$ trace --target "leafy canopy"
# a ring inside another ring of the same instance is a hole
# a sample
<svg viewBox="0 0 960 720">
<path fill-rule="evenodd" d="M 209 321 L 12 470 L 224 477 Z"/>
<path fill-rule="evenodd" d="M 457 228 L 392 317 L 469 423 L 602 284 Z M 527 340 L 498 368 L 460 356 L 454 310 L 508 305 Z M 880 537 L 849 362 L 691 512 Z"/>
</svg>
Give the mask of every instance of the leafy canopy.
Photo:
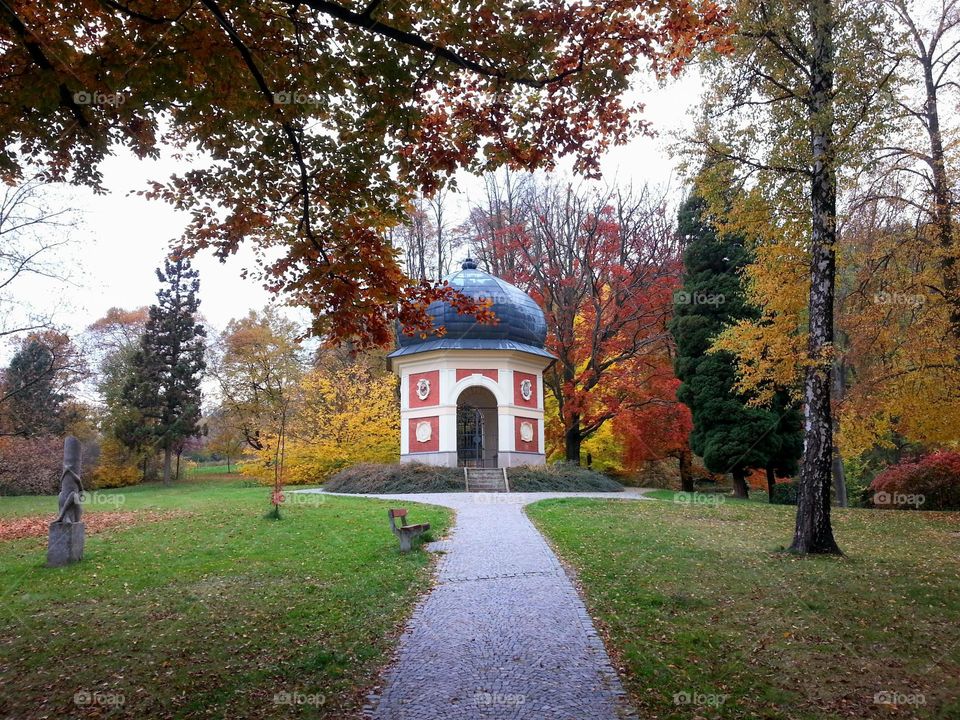
<svg viewBox="0 0 960 720">
<path fill-rule="evenodd" d="M 62 4 L 53 0 L 8 0 L 0 9 L 3 31 L 0 124 L 0 170 L 8 180 L 21 174 L 26 163 L 43 165 L 53 177 L 101 188 L 100 162 L 120 144 L 142 157 L 157 156 L 162 145 L 175 148 L 185 170 L 152 185 L 149 192 L 192 215 L 182 242 L 191 253 L 206 247 L 226 258 L 245 240 L 255 244 L 266 286 L 314 310 L 314 334 L 358 338 L 360 346 L 387 342 L 394 318 L 410 329 L 424 329 L 426 303 L 441 296 L 473 312 L 476 304 L 446 288 L 413 283 L 404 277 L 383 231 L 399 221 L 404 205 L 417 192 L 432 194 L 459 169 L 482 171 L 506 165 L 528 169 L 552 166 L 559 157 L 571 156 L 578 171 L 596 171 L 599 154 L 643 127 L 632 107 L 620 100 L 634 71 L 677 72 L 696 46 L 725 38 L 725 13 L 711 0 L 614 0 L 600 4 L 562 0 L 473 0 L 469 2 L 331 2 L 327 0 L 268 0 L 252 3 L 235 0 L 104 0 Z"/>
</svg>

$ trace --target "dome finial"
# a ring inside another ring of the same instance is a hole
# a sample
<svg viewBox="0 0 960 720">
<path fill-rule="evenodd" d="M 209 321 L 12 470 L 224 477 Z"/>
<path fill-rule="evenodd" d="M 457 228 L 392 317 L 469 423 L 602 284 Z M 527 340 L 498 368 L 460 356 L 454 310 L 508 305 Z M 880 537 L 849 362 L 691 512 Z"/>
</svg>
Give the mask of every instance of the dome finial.
<svg viewBox="0 0 960 720">
<path fill-rule="evenodd" d="M 467 270 L 477 269 L 477 265 L 475 261 L 468 256 L 462 264 L 462 269 Z"/>
</svg>

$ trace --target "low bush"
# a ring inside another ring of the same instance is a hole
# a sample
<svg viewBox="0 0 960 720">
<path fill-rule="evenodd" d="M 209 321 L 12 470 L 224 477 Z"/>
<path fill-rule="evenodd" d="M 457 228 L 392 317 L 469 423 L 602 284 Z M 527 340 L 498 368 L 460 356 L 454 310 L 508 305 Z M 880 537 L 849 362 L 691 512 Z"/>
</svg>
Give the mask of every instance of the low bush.
<svg viewBox="0 0 960 720">
<path fill-rule="evenodd" d="M 90 489 L 117 488 L 137 484 L 141 479 L 141 471 L 136 462 L 136 458 L 130 455 L 116 438 L 105 437 L 100 445 L 99 461 L 89 476 L 90 480 L 88 484 Z"/>
<path fill-rule="evenodd" d="M 796 505 L 798 501 L 797 498 L 797 485 L 793 482 L 779 482 L 774 485 L 770 500 L 771 504 L 786 505 Z"/>
<path fill-rule="evenodd" d="M 373 464 L 367 463 L 352 466 L 335 474 L 323 487 L 327 491 L 365 494 L 380 493 L 459 492 L 464 491 L 464 477 L 462 468 L 441 467 L 416 463 Z M 589 469 L 565 463 L 543 466 L 522 466 L 509 469 L 508 475 L 511 492 L 539 492 L 556 491 L 579 492 L 616 492 L 624 490 L 621 485 L 604 475 Z"/>
<path fill-rule="evenodd" d="M 333 475 L 324 485 L 324 489 L 331 492 L 362 493 L 455 492 L 464 490 L 464 478 L 463 469 L 435 466 L 418 463 L 401 463 L 383 464 L 363 463 L 346 468 Z"/>
<path fill-rule="evenodd" d="M 55 494 L 59 492 L 63 458 L 63 439 L 50 435 L 29 438 L 17 437 L 0 437 L 0 495 L 38 495 Z"/>
<path fill-rule="evenodd" d="M 941 451 L 929 455 L 916 462 L 905 462 L 891 466 L 876 476 L 870 486 L 873 507 L 888 509 L 960 510 L 960 453 Z"/>
<path fill-rule="evenodd" d="M 511 491 L 520 492 L 621 492 L 624 486 L 605 475 L 588 468 L 582 467 L 572 463 L 557 463 L 543 466 L 520 466 L 508 469 L 507 473 Z"/>
</svg>

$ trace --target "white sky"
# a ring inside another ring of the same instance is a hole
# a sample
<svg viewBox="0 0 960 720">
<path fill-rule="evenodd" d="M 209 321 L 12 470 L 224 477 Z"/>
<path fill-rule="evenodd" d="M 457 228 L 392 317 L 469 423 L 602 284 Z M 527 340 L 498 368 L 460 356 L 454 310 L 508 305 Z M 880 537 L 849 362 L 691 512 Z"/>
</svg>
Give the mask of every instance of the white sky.
<svg viewBox="0 0 960 720">
<path fill-rule="evenodd" d="M 101 168 L 109 194 L 97 196 L 85 188 L 61 188 L 62 201 L 81 210 L 80 222 L 73 234 L 74 242 L 60 253 L 61 260 L 76 267 L 70 286 L 40 279 L 20 283 L 14 293 L 18 302 L 42 312 L 55 312 L 58 323 L 78 334 L 113 306 L 129 309 L 153 303 L 158 285 L 153 271 L 161 264 L 171 241 L 179 237 L 186 223 L 186 215 L 159 201 L 150 201 L 128 193 L 145 188 L 148 180 L 164 180 L 174 170 L 184 170 L 168 160 L 139 160 L 127 153 L 110 158 Z M 613 150 L 602 161 L 605 182 L 669 184 L 676 190 L 681 184 L 675 173 L 676 162 L 668 155 L 671 131 L 689 124 L 688 111 L 699 96 L 699 81 L 692 73 L 664 88 L 655 88 L 642 94 L 647 106 L 644 115 L 660 135 L 655 138 L 638 138 L 627 146 Z M 251 263 L 252 253 L 243 252 L 222 264 L 207 253 L 193 261 L 201 278 L 201 312 L 212 326 L 221 330 L 231 318 L 243 315 L 250 309 L 264 306 L 271 298 L 254 279 L 242 280 L 240 270 Z M 476 178 L 460 177 L 460 199 L 454 199 L 458 221 L 472 189 L 480 187 Z M 5 359 L 10 349 L 0 346 L 0 358 Z"/>
</svg>

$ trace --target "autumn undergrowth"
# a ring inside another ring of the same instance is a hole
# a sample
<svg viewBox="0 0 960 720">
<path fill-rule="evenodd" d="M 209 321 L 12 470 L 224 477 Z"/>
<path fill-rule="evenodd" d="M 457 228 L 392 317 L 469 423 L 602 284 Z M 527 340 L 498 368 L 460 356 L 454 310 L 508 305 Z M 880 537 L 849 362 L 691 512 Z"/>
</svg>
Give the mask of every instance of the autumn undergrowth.
<svg viewBox="0 0 960 720">
<path fill-rule="evenodd" d="M 795 508 L 740 501 L 708 502 L 611 502 L 600 500 L 564 499 L 539 502 L 526 510 L 565 561 L 576 569 L 591 614 L 596 618 L 641 718 L 777 718 L 807 720 L 826 718 L 960 718 L 960 514 L 833 509 L 835 533 L 846 557 L 798 557 L 782 551 L 792 537 Z"/>
<path fill-rule="evenodd" d="M 386 518 L 387 503 L 373 500 L 287 493 L 280 522 L 262 519 L 270 498 L 266 490 L 220 481 L 176 486 L 140 486 L 109 492 L 124 499 L 119 510 L 182 509 L 184 516 L 89 535 L 83 562 L 66 568 L 44 569 L 46 539 L 31 538 L 0 543 L 0 717 L 262 718 L 303 717 L 336 718 L 355 712 L 385 659 L 417 593 L 429 580 L 429 558 L 423 551 L 401 555 Z M 56 512 L 56 497 L 0 498 L 0 518 Z M 413 505 L 410 512 L 417 522 L 431 522 L 438 537 L 451 522 L 449 510 Z M 111 512 L 115 508 L 88 502 L 87 513 Z"/>
</svg>

